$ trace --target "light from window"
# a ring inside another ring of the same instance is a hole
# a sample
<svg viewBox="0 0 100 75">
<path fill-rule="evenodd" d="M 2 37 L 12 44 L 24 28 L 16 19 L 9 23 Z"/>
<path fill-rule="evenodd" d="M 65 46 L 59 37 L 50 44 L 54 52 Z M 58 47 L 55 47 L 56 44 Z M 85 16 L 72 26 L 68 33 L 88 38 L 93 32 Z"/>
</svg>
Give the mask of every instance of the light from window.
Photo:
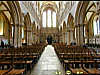
<svg viewBox="0 0 100 75">
<path fill-rule="evenodd" d="M 94 37 L 97 33 L 97 28 L 96 21 L 93 22 L 94 30 Z"/>
<path fill-rule="evenodd" d="M 84 28 L 84 36 L 86 36 L 85 31 L 85 25 Z"/>
<path fill-rule="evenodd" d="M 100 32 L 100 26 L 99 21 L 98 19 L 96 23 L 97 23 L 98 30 L 97 31 L 99 35 Z"/>
<path fill-rule="evenodd" d="M 56 14 L 57 13 L 53 12 L 53 27 L 56 27 Z"/>
<path fill-rule="evenodd" d="M 100 32 L 100 19 L 98 25 L 99 23 L 99 34 Z"/>
<path fill-rule="evenodd" d="M 75 29 L 75 39 L 76 37 L 76 27 Z"/>
<path fill-rule="evenodd" d="M 0 35 L 3 35 L 3 18 L 4 17 L 0 16 Z"/>
<path fill-rule="evenodd" d="M 48 10 L 48 27 L 51 27 L 51 10 Z"/>
<path fill-rule="evenodd" d="M 46 27 L 46 11 L 43 12 L 42 21 L 43 27 Z"/>
<path fill-rule="evenodd" d="M 13 34 L 14 30 L 13 32 L 14 27 L 12 25 L 12 36 L 13 38 Z"/>
<path fill-rule="evenodd" d="M 22 26 L 22 38 L 24 38 L 24 28 Z"/>
<path fill-rule="evenodd" d="M 52 25 L 51 24 L 53 24 L 53 27 L 56 27 L 56 12 L 53 11 L 53 13 L 52 10 L 49 9 L 49 10 L 47 10 L 43 12 L 43 15 L 42 15 L 42 24 L 43 24 L 43 27 L 46 27 L 47 26 L 47 27 L 51 27 Z M 46 12 L 47 11 L 47 13 Z M 46 24 L 48 24 L 46 25 Z M 52 13 L 52 14 L 51 13 Z M 51 18 L 52 17 L 52 18 Z M 47 22 L 47 23 L 46 22 Z"/>
</svg>

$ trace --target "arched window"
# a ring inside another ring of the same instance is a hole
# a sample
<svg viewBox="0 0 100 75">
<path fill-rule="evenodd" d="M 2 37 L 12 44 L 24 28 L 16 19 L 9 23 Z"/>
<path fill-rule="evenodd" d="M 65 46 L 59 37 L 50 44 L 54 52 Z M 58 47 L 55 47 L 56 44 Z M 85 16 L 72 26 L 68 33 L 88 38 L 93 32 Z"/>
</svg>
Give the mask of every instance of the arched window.
<svg viewBox="0 0 100 75">
<path fill-rule="evenodd" d="M 93 21 L 94 34 L 94 36 L 99 34 L 100 32 L 100 28 L 99 19 L 97 17 L 97 19 Z"/>
<path fill-rule="evenodd" d="M 49 9 L 47 11 L 46 9 L 43 13 L 42 17 L 42 21 L 43 27 L 47 27 L 45 26 L 49 27 L 53 27 L 51 26 L 56 27 L 56 12 L 53 11 Z M 46 26 L 46 24 L 47 24 L 47 25 Z"/>
<path fill-rule="evenodd" d="M 93 22 L 94 30 L 94 35 L 96 35 L 97 34 L 97 30 L 96 21 Z"/>
<path fill-rule="evenodd" d="M 48 27 L 51 27 L 51 10 L 48 10 Z"/>
<path fill-rule="evenodd" d="M 56 27 L 56 14 L 57 13 L 53 12 L 53 27 Z"/>
<path fill-rule="evenodd" d="M 13 34 L 14 30 L 13 32 L 14 28 L 12 25 L 12 36 L 13 38 Z"/>
<path fill-rule="evenodd" d="M 3 33 L 4 21 L 2 15 L 0 15 L 0 35 L 3 35 Z"/>
<path fill-rule="evenodd" d="M 99 20 L 96 21 L 97 29 L 97 35 L 99 32 Z"/>
<path fill-rule="evenodd" d="M 44 11 L 43 14 L 42 19 L 43 27 L 46 27 L 46 11 Z"/>
<path fill-rule="evenodd" d="M 76 37 L 76 27 L 75 29 L 75 39 Z"/>
<path fill-rule="evenodd" d="M 24 27 L 22 27 L 22 38 L 24 38 Z"/>
<path fill-rule="evenodd" d="M 85 29 L 85 25 L 84 28 L 84 36 L 86 36 Z"/>
</svg>

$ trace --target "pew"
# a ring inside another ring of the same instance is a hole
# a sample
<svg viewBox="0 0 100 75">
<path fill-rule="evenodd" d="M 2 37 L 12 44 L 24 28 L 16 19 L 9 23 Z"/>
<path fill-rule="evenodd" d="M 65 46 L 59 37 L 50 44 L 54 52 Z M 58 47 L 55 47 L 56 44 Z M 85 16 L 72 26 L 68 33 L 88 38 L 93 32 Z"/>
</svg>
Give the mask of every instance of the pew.
<svg viewBox="0 0 100 75">
<path fill-rule="evenodd" d="M 71 71 L 72 69 L 73 74 L 77 74 L 77 71 L 81 71 L 80 72 L 82 71 L 84 75 L 86 74 L 100 74 L 100 72 L 98 68 L 97 67 L 97 66 L 93 68 L 94 72 L 92 73 L 91 73 L 92 69 L 84 68 L 85 67 L 75 68 L 70 68 L 72 67 L 67 65 L 70 64 L 77 64 L 75 65 L 80 64 L 89 64 L 87 63 L 92 64 L 100 64 L 100 53 L 97 53 L 94 49 L 80 46 L 75 46 L 77 45 L 73 46 L 68 45 L 68 46 L 61 44 L 53 44 L 54 47 L 58 56 L 60 59 L 65 69 L 66 69 L 66 67 L 70 69 Z M 97 69 L 94 69 L 95 68 Z"/>
<path fill-rule="evenodd" d="M 92 69 L 85 69 L 87 70 L 89 74 L 100 74 L 100 70 L 95 68 L 90 68 Z"/>
<path fill-rule="evenodd" d="M 8 71 L 8 75 L 23 75 L 23 71 L 24 73 L 25 69 L 12 69 L 9 73 Z"/>
<path fill-rule="evenodd" d="M 24 46 L 17 48 L 10 48 L 4 49 L 0 51 L 0 64 L 2 67 L 10 65 L 10 67 L 11 65 L 13 69 L 11 70 L 10 71 L 8 67 L 7 71 L 9 72 L 4 72 L 6 73 L 2 72 L 5 70 L 4 69 L 0 71 L 1 72 L 8 75 L 20 75 L 25 71 L 26 72 L 30 70 L 31 72 L 31 70 L 34 66 L 34 63 L 35 65 L 41 55 L 42 51 L 43 52 L 45 45 L 43 44 L 35 44 L 31 45 L 27 46 L 29 45 L 25 46 Z M 22 65 L 23 67 L 22 68 L 19 66 L 17 65 Z"/>
<path fill-rule="evenodd" d="M 0 75 L 4 75 L 7 71 L 8 73 L 8 70 L 0 70 Z"/>
<path fill-rule="evenodd" d="M 74 68 L 76 69 L 70 68 L 72 72 L 72 73 L 77 74 L 89 74 L 81 68 Z"/>
</svg>

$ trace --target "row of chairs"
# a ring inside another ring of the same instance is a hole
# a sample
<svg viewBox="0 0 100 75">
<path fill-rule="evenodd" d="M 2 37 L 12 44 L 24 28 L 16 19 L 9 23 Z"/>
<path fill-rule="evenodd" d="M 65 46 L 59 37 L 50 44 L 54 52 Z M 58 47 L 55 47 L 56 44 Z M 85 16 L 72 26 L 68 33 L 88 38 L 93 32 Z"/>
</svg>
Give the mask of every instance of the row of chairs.
<svg viewBox="0 0 100 75">
<path fill-rule="evenodd" d="M 96 54 L 95 50 L 87 48 L 88 47 L 76 46 L 77 45 L 73 46 L 68 45 L 70 46 L 66 46 L 62 44 L 56 44 L 52 45 L 55 47 L 56 52 L 58 55 L 58 56 L 60 59 L 62 63 L 65 68 L 66 73 L 68 69 L 69 71 L 70 69 L 71 73 L 76 74 L 84 74 L 82 75 L 91 74 L 95 74 L 99 75 L 100 73 L 100 69 L 99 71 L 100 65 L 100 58 L 99 53 L 97 56 L 97 52 Z M 90 65 L 91 67 L 92 68 L 88 68 L 87 65 L 89 66 Z M 94 65 L 93 68 L 90 64 L 93 64 Z M 72 66 L 74 63 L 75 66 L 74 67 Z M 78 66 L 81 64 L 83 66 Z"/>
<path fill-rule="evenodd" d="M 35 44 L 31 45 L 27 46 L 29 45 L 25 46 L 24 46 L 17 48 L 12 48 L 2 49 L 0 52 L 0 75 L 27 75 L 25 74 L 29 75 L 27 74 L 32 72 L 31 71 L 34 66 L 37 62 L 39 58 L 40 57 L 42 52 L 43 52 L 45 45 L 46 44 Z"/>
<path fill-rule="evenodd" d="M 86 44 L 88 47 L 99 48 L 100 48 L 100 44 L 93 44 L 88 43 Z"/>
</svg>

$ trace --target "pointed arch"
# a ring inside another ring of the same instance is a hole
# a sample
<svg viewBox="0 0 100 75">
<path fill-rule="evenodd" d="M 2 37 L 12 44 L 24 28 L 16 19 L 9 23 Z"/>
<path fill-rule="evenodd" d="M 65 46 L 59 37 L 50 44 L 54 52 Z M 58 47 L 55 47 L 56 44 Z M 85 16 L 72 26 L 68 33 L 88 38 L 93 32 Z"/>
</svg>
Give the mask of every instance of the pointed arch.
<svg viewBox="0 0 100 75">
<path fill-rule="evenodd" d="M 67 23 L 67 27 L 74 27 L 74 18 L 70 12 L 68 18 Z"/>
</svg>

